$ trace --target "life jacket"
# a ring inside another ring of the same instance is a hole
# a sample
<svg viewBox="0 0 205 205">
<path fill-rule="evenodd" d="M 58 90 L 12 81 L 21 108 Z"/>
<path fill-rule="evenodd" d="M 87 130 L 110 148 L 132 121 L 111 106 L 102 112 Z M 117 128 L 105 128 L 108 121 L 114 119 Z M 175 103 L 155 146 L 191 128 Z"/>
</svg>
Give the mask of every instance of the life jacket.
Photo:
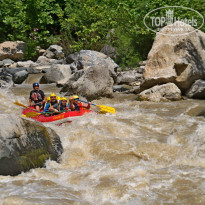
<svg viewBox="0 0 205 205">
<path fill-rule="evenodd" d="M 37 91 L 38 92 L 33 92 L 31 96 L 32 100 L 35 102 L 39 101 L 43 101 L 41 94 Z"/>
<path fill-rule="evenodd" d="M 83 106 L 81 102 L 77 104 L 74 104 L 75 108 L 76 111 L 80 111 L 83 110 Z"/>
<path fill-rule="evenodd" d="M 60 108 L 60 110 L 68 110 L 69 109 L 67 104 L 66 103 L 66 107 L 63 107 L 61 103 Z"/>
<path fill-rule="evenodd" d="M 60 111 L 60 104 L 58 102 L 57 100 L 53 105 L 50 101 L 49 106 L 49 107 L 53 106 L 53 108 L 59 111 Z"/>
</svg>

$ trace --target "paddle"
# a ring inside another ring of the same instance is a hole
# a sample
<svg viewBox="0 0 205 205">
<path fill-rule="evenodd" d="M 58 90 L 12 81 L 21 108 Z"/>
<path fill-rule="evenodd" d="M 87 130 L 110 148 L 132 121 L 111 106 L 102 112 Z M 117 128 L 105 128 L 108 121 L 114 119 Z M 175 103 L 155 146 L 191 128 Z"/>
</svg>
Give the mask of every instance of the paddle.
<svg viewBox="0 0 205 205">
<path fill-rule="evenodd" d="M 15 104 L 22 107 L 29 109 L 30 109 L 37 112 L 36 110 L 22 104 L 16 101 L 16 102 L 13 103 Z M 39 113 L 41 113 L 40 111 Z"/>
<path fill-rule="evenodd" d="M 100 108 L 100 112 L 103 113 L 107 113 L 108 112 L 114 114 L 115 112 L 115 108 L 104 105 L 96 105 L 92 103 L 90 104 L 92 105 Z M 83 101 L 78 99 L 78 101 L 83 102 L 88 104 L 90 102 Z"/>
<path fill-rule="evenodd" d="M 35 112 L 30 112 L 25 114 L 26 117 L 35 117 L 39 115 L 46 114 L 55 114 L 53 113 L 59 114 L 64 112 L 66 111 L 60 111 L 58 112 L 39 112 L 41 113 Z"/>
</svg>

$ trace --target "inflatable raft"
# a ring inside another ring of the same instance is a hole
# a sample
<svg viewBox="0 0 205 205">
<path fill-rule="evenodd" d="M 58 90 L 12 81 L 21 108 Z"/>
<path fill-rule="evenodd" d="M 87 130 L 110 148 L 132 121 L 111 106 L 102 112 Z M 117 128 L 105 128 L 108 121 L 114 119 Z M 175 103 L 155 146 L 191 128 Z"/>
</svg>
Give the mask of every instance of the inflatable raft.
<svg viewBox="0 0 205 205">
<path fill-rule="evenodd" d="M 70 121 L 72 121 L 73 118 L 81 116 L 88 113 L 93 112 L 90 110 L 84 110 L 80 111 L 74 111 L 66 112 L 51 116 L 45 116 L 44 114 L 38 115 L 34 117 L 30 117 L 33 119 L 37 121 L 44 122 L 51 122 L 59 120 L 66 119 Z M 38 111 L 34 111 L 30 109 L 27 108 L 23 110 L 22 113 L 24 116 L 27 113 L 32 112 L 36 112 Z"/>
</svg>

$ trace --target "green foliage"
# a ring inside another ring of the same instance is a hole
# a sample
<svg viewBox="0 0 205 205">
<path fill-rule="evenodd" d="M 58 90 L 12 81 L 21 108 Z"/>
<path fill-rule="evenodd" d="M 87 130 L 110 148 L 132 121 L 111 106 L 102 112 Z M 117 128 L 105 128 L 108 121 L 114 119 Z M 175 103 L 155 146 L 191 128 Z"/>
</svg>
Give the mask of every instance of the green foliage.
<svg viewBox="0 0 205 205">
<path fill-rule="evenodd" d="M 122 67 L 132 67 L 137 65 L 140 60 L 146 59 L 153 42 L 155 34 L 148 30 L 143 23 L 144 16 L 149 12 L 154 9 L 165 6 L 182 6 L 194 9 L 205 16 L 205 0 L 199 0 L 147 0 L 74 0 L 0 0 L 0 42 L 7 40 L 24 40 L 27 44 L 26 59 L 33 58 L 36 56 L 36 45 L 46 49 L 50 44 L 57 43 L 64 47 L 65 51 L 69 54 L 84 49 L 90 49 L 100 51 L 105 44 L 109 44 L 117 49 L 118 53 L 116 60 Z M 179 10 L 175 11 L 183 18 L 189 18 L 194 15 L 192 11 L 183 12 Z M 155 14 L 160 15 L 161 10 Z M 205 31 L 204 26 L 201 31 Z"/>
</svg>

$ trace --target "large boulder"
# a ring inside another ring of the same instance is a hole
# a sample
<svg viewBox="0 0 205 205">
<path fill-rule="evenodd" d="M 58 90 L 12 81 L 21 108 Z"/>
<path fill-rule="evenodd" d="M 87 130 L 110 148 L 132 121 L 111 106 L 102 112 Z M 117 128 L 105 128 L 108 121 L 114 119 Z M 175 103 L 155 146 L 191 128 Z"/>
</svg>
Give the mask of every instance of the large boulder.
<svg viewBox="0 0 205 205">
<path fill-rule="evenodd" d="M 60 60 L 58 59 L 62 59 L 66 56 L 64 56 L 63 48 L 61 46 L 57 45 L 51 45 L 45 52 L 43 55 L 48 58 L 51 59 L 56 59 Z"/>
<path fill-rule="evenodd" d="M 118 66 L 111 58 L 104 54 L 100 52 L 89 50 L 82 50 L 78 53 L 75 53 L 68 56 L 66 60 L 67 60 L 67 63 L 75 65 L 78 70 L 84 69 L 85 70 L 90 67 L 97 65 L 105 65 L 108 69 L 110 73 L 110 75 L 115 81 L 117 77 L 117 74 L 116 74 Z"/>
<path fill-rule="evenodd" d="M 33 168 L 39 167 L 43 167 L 46 160 L 49 159 L 54 160 L 58 160 L 63 150 L 59 136 L 50 128 L 46 128 L 43 124 L 35 122 L 31 120 L 25 119 L 20 119 L 17 117 L 5 114 L 1 114 L 0 117 L 1 122 L 0 133 L 0 175 L 16 175 L 22 172 L 27 171 Z"/>
<path fill-rule="evenodd" d="M 149 89 L 145 90 L 139 94 L 138 93 L 138 97 L 137 95 L 138 100 L 153 101 L 153 102 L 166 101 L 174 101 L 179 100 L 183 97 L 181 97 L 181 92 L 179 88 L 173 83 L 166 83 L 168 84 L 158 85 L 157 85 Z"/>
<path fill-rule="evenodd" d="M 144 75 L 145 81 L 142 86 L 145 88 L 149 88 L 157 84 L 161 84 L 169 82 L 175 83 L 181 90 L 184 94 L 188 90 L 195 80 L 205 78 L 205 33 L 199 30 L 188 34 L 183 34 L 182 31 L 194 31 L 194 28 L 182 22 L 174 22 L 176 23 L 166 26 L 159 32 L 163 34 L 157 34 L 153 45 L 151 50 L 148 55 L 148 58 L 146 63 Z M 180 35 L 173 35 L 173 31 L 174 33 Z"/>
<path fill-rule="evenodd" d="M 11 41 L 7 41 L 5 42 L 0 44 L 0 60 L 3 60 L 7 58 L 11 59 L 15 61 L 20 60 L 24 57 L 26 47 L 26 43 L 22 41 L 17 41 L 13 42 Z"/>
<path fill-rule="evenodd" d="M 129 70 L 131 71 L 126 71 L 122 72 L 117 75 L 117 79 L 116 83 L 119 84 L 128 84 L 132 83 L 136 81 L 142 81 L 143 79 L 143 75 L 134 70 Z"/>
<path fill-rule="evenodd" d="M 63 65 L 56 64 L 52 65 L 50 69 L 49 68 L 42 78 L 41 77 L 40 82 L 41 84 L 45 84 L 54 83 L 63 84 L 67 82 L 71 76 L 71 70 L 70 65 Z"/>
<path fill-rule="evenodd" d="M 201 99 L 205 99 L 205 81 L 203 80 L 198 80 L 194 83 L 193 84 L 186 94 L 187 97 L 192 98 Z"/>
<path fill-rule="evenodd" d="M 22 71 L 16 72 L 13 77 L 13 82 L 16 84 L 20 84 L 24 82 L 28 76 L 29 73 L 27 72 L 29 71 L 23 70 Z"/>
<path fill-rule="evenodd" d="M 112 97 L 113 93 L 113 80 L 110 76 L 109 72 L 108 67 L 105 63 L 101 65 L 94 65 L 89 67 L 88 66 L 86 70 L 81 70 L 73 74 L 69 80 L 64 86 L 61 91 L 62 92 L 66 92 L 66 95 L 70 95 L 74 93 L 76 93 L 87 98 L 88 100 L 92 100 L 96 99 L 100 97 Z"/>
</svg>

